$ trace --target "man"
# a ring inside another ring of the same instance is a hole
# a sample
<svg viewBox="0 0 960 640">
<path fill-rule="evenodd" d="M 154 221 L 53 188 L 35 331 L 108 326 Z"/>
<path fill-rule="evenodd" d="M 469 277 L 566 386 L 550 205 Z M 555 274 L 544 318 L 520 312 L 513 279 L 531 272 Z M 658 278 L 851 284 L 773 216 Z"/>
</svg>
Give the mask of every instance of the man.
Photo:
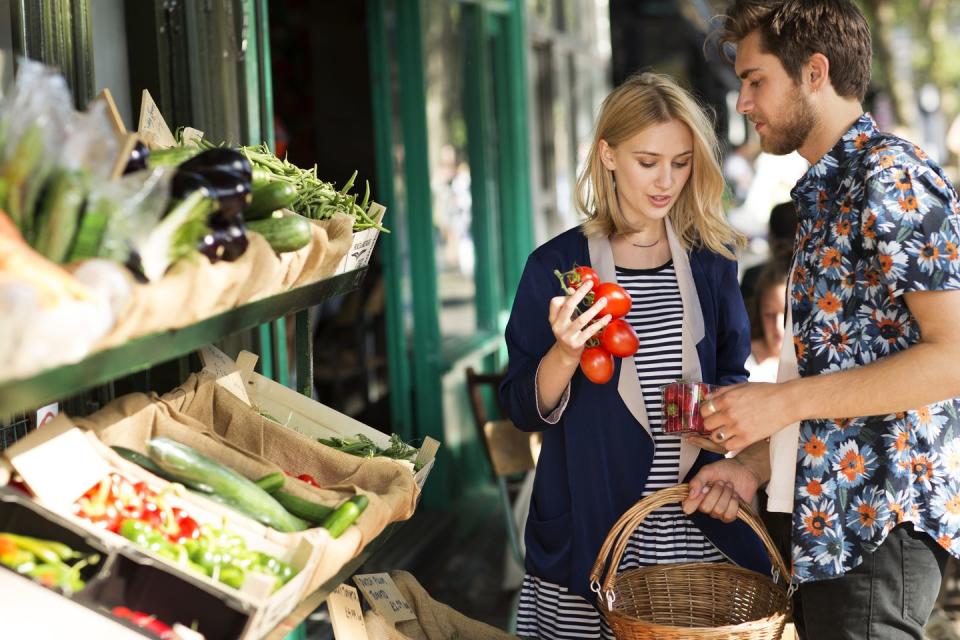
<svg viewBox="0 0 960 640">
<path fill-rule="evenodd" d="M 742 82 L 737 109 L 754 123 L 765 151 L 782 154 L 797 150 L 812 166 L 791 193 L 800 216 L 792 278 L 788 285 L 789 310 L 788 331 L 779 380 L 795 379 L 775 384 L 748 383 L 720 390 L 705 401 L 702 411 L 711 437 L 700 444 L 745 451 L 706 468 L 693 480 L 685 511 L 701 510 L 728 521 L 736 515 L 736 498 L 751 499 L 761 483 L 788 475 L 787 503 L 792 502 L 792 567 L 805 613 L 798 623 L 807 638 L 922 638 L 922 628 L 934 605 L 947 555 L 960 553 L 960 311 L 960 203 L 941 169 L 913 144 L 878 131 L 861 104 L 870 78 L 871 42 L 868 24 L 852 0 L 735 0 L 726 16 L 721 40 L 737 45 L 735 69 Z M 789 463 L 771 465 L 768 449 L 775 454 L 789 439 Z"/>
</svg>

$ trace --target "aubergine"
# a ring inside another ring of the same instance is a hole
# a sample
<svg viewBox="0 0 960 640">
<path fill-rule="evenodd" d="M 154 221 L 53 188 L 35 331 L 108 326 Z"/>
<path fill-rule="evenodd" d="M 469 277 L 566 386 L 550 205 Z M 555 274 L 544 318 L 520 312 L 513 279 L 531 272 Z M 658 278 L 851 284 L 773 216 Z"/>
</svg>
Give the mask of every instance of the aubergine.
<svg viewBox="0 0 960 640">
<path fill-rule="evenodd" d="M 224 147 L 218 147 L 203 151 L 180 164 L 179 169 L 186 171 L 202 174 L 219 171 L 226 171 L 241 174 L 249 184 L 252 178 L 252 168 L 248 159 L 239 151 Z"/>
<path fill-rule="evenodd" d="M 209 231 L 199 240 L 197 250 L 204 255 L 213 263 L 220 260 L 231 262 L 237 259 L 244 254 L 249 244 L 241 213 L 233 217 L 229 217 L 218 211 L 210 216 L 207 221 Z"/>
<path fill-rule="evenodd" d="M 137 140 L 131 152 L 123 172 L 124 175 L 134 172 L 146 169 L 148 160 L 150 153 L 149 149 L 142 141 Z"/>
</svg>

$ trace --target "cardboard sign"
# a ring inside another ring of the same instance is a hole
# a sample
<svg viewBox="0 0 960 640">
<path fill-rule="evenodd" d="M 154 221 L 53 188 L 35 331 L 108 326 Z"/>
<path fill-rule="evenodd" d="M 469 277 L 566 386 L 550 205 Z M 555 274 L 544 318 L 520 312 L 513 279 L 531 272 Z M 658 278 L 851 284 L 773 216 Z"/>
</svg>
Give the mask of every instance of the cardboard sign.
<svg viewBox="0 0 960 640">
<path fill-rule="evenodd" d="M 13 466 L 40 501 L 56 509 L 67 509 L 81 496 L 110 472 L 110 466 L 99 454 L 87 437 L 63 414 L 48 422 L 44 428 L 33 432 L 7 449 L 5 454 Z"/>
<path fill-rule="evenodd" d="M 228 390 L 250 407 L 251 402 L 246 390 L 243 377 L 235 362 L 224 353 L 215 347 L 211 346 L 206 346 L 199 351 L 199 356 L 204 366 L 204 370 L 217 378 L 217 384 Z"/>
<path fill-rule="evenodd" d="M 204 135 L 203 131 L 201 131 L 192 127 L 187 126 L 182 129 L 181 136 L 182 144 L 187 145 L 198 146 Z"/>
<path fill-rule="evenodd" d="M 357 590 L 349 585 L 341 584 L 327 598 L 327 607 L 336 640 L 368 640 L 362 609 Z"/>
<path fill-rule="evenodd" d="M 353 579 L 373 609 L 390 623 L 395 624 L 399 622 L 416 619 L 416 615 L 388 573 L 376 573 L 374 574 L 356 574 Z"/>
<path fill-rule="evenodd" d="M 159 108 L 153 100 L 148 90 L 144 89 L 142 94 L 141 107 L 139 117 L 138 132 L 146 145 L 150 148 L 168 148 L 176 145 L 176 141 L 160 112 Z"/>
</svg>

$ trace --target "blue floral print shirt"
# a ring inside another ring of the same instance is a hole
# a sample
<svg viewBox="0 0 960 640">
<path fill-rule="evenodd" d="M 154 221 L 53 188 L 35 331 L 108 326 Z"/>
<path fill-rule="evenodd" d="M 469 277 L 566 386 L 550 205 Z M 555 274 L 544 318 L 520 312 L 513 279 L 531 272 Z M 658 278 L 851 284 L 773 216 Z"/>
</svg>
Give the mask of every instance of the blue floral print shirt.
<svg viewBox="0 0 960 640">
<path fill-rule="evenodd" d="M 790 287 L 795 351 L 801 376 L 811 376 L 862 366 L 910 347 L 920 340 L 920 329 L 904 300 L 903 293 L 960 288 L 960 204 L 957 193 L 940 168 L 912 143 L 879 131 L 872 117 L 862 115 L 828 154 L 815 163 L 791 192 L 799 214 L 794 273 Z M 793 530 L 793 568 L 796 583 L 837 577 L 861 563 L 863 554 L 875 550 L 895 525 L 910 521 L 957 557 L 960 545 L 960 398 L 896 414 L 803 422 L 800 431 Z M 883 393 L 883 389 L 850 389 L 851 393 Z"/>
</svg>

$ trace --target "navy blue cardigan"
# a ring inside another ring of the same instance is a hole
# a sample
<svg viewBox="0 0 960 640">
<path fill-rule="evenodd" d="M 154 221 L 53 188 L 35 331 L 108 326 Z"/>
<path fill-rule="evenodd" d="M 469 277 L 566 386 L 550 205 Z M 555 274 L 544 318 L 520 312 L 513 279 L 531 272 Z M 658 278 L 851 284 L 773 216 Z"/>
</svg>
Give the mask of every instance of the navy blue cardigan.
<svg viewBox="0 0 960 640">
<path fill-rule="evenodd" d="M 617 357 L 614 378 L 604 386 L 590 383 L 578 369 L 571 382 L 570 400 L 559 422 L 553 426 L 541 419 L 536 403 L 535 376 L 539 362 L 555 341 L 548 320 L 549 300 L 560 293 L 559 283 L 552 271 L 591 264 L 587 240 L 578 227 L 564 233 L 535 250 L 526 263 L 506 330 L 509 359 L 508 375 L 500 387 L 500 399 L 513 423 L 523 431 L 544 431 L 525 534 L 527 571 L 536 577 L 565 586 L 573 593 L 592 600 L 588 575 L 610 528 L 623 513 L 640 499 L 654 453 L 652 439 L 630 412 L 619 395 L 617 383 L 622 360 Z M 691 269 L 704 319 L 705 337 L 696 345 L 704 382 L 727 385 L 744 381 L 748 375 L 743 365 L 750 351 L 749 325 L 737 280 L 736 263 L 703 249 L 689 253 Z M 690 518 L 724 554 L 741 566 L 769 574 L 770 562 L 758 538 L 739 520 L 729 525 L 698 512 Z M 720 459 L 719 455 L 702 450 L 685 480 L 691 479 L 704 464 Z"/>
</svg>

